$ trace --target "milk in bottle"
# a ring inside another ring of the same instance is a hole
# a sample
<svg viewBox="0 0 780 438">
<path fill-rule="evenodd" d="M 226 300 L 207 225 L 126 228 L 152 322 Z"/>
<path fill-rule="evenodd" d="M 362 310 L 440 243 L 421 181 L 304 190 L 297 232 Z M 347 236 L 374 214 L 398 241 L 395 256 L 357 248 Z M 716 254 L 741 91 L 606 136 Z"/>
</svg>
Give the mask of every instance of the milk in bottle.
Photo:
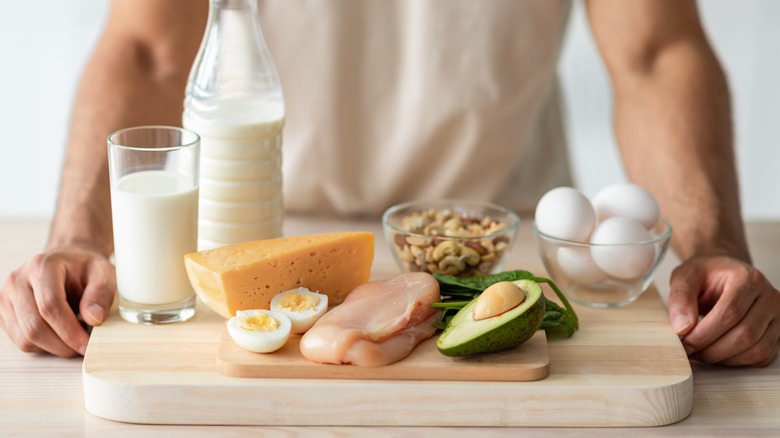
<svg viewBox="0 0 780 438">
<path fill-rule="evenodd" d="M 201 138 L 200 188 L 199 194 L 198 247 L 202 250 L 233 243 L 281 236 L 283 218 L 281 152 L 285 111 L 282 91 L 276 70 L 264 41 L 257 15 L 257 6 L 255 0 L 211 0 L 206 32 L 189 78 L 184 105 L 183 126 L 198 133 Z"/>
</svg>

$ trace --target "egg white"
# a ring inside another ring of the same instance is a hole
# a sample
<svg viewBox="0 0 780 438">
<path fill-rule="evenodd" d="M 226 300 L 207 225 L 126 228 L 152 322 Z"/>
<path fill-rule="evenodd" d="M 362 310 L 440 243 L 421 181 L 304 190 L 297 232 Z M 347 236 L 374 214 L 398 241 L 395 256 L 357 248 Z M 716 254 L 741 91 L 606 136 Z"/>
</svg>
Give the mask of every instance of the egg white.
<svg viewBox="0 0 780 438">
<path fill-rule="evenodd" d="M 269 353 L 278 350 L 285 344 L 289 337 L 291 332 L 291 323 L 289 318 L 285 314 L 262 309 L 253 310 L 238 311 L 235 317 L 231 318 L 227 323 L 227 328 L 231 337 L 237 345 L 247 350 L 258 353 Z M 250 317 L 255 316 L 262 313 L 266 314 L 277 321 L 279 325 L 275 330 L 263 332 L 264 331 L 253 331 L 242 328 L 242 322 L 244 322 Z"/>
<path fill-rule="evenodd" d="M 328 308 L 328 295 L 313 292 L 306 288 L 302 287 L 281 292 L 272 298 L 270 305 L 272 311 L 282 313 L 288 317 L 292 325 L 292 333 L 299 334 L 305 333 L 310 328 L 311 328 L 318 319 L 325 314 Z M 297 311 L 282 308 L 280 304 L 285 295 L 295 293 L 311 296 L 319 300 L 314 309 Z"/>
</svg>

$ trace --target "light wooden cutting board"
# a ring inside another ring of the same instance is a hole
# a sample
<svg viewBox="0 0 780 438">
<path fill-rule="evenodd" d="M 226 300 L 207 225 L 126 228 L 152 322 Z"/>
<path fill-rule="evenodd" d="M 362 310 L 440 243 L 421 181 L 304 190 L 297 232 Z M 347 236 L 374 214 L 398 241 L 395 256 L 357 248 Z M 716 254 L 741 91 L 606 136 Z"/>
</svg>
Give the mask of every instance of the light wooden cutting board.
<svg viewBox="0 0 780 438">
<path fill-rule="evenodd" d="M 664 306 L 653 287 L 632 304 L 618 309 L 592 309 L 576 306 L 582 327 L 571 339 L 548 339 L 549 375 L 542 380 L 501 382 L 369 379 L 267 378 L 228 377 L 218 372 L 217 360 L 225 321 L 200 303 L 195 317 L 187 323 L 165 326 L 139 326 L 126 323 L 113 311 L 104 325 L 94 328 L 83 364 L 84 397 L 87 410 L 97 416 L 124 422 L 177 424 L 332 425 L 592 426 L 656 426 L 681 421 L 692 409 L 692 373 L 685 352 L 670 326 Z"/>
</svg>

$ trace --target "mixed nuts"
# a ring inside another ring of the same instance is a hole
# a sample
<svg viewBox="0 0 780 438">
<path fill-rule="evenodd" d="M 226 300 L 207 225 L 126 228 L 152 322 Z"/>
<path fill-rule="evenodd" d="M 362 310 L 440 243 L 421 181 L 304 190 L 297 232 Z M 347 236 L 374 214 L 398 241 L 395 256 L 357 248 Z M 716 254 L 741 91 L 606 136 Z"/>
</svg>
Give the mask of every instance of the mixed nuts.
<svg viewBox="0 0 780 438">
<path fill-rule="evenodd" d="M 408 231 L 414 235 L 396 233 L 393 238 L 397 256 L 412 272 L 420 271 L 460 276 L 486 275 L 490 273 L 508 248 L 510 236 L 504 235 L 485 237 L 508 229 L 505 224 L 490 217 L 477 218 L 465 216 L 448 209 L 439 210 L 431 208 L 422 211 L 414 212 L 402 218 L 400 228 Z"/>
</svg>

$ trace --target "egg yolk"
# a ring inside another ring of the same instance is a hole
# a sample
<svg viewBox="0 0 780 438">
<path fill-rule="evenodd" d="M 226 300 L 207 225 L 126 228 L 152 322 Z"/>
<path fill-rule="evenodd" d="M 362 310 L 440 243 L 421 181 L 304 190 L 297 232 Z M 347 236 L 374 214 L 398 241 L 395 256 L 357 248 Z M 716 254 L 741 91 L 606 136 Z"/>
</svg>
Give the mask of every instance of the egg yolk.
<svg viewBox="0 0 780 438">
<path fill-rule="evenodd" d="M 279 307 L 284 310 L 300 312 L 306 310 L 315 310 L 320 301 L 318 297 L 306 294 L 302 294 L 297 292 L 291 292 L 284 295 L 279 302 Z"/>
<path fill-rule="evenodd" d="M 250 316 L 244 319 L 241 323 L 241 328 L 245 330 L 256 332 L 267 332 L 276 330 L 279 326 L 279 322 L 275 319 L 266 314 L 262 313 L 256 315 Z"/>
</svg>

